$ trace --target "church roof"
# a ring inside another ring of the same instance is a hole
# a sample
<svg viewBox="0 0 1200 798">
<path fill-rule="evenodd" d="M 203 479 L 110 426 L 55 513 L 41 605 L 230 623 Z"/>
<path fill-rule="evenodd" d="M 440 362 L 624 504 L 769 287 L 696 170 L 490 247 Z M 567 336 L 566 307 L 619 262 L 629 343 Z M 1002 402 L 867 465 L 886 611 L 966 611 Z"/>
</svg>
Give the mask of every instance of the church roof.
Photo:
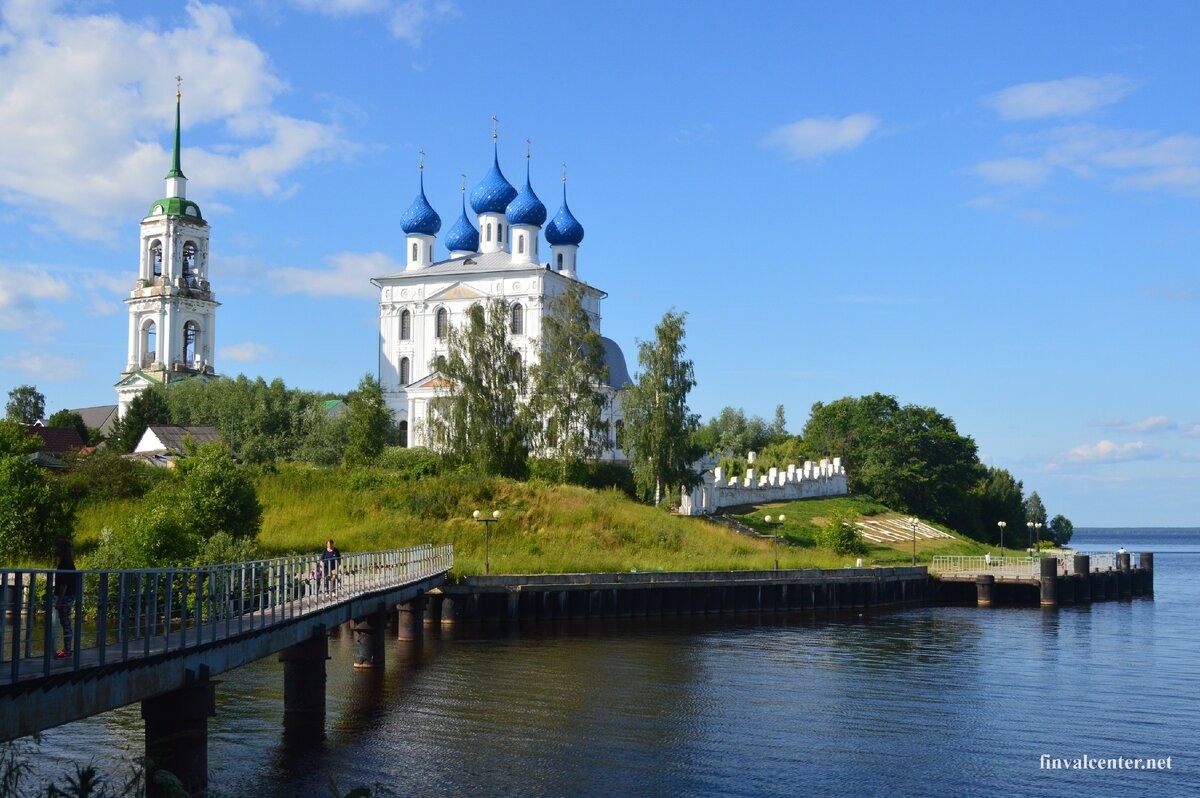
<svg viewBox="0 0 1200 798">
<path fill-rule="evenodd" d="M 611 339 L 602 336 L 601 340 L 604 350 L 604 361 L 609 371 L 608 385 L 618 389 L 623 389 L 626 384 L 632 382 L 628 370 L 624 354 L 617 343 Z"/>
<path fill-rule="evenodd" d="M 584 237 L 584 228 L 573 215 L 568 207 L 566 195 L 566 185 L 564 181 L 563 190 L 563 199 L 561 207 L 553 218 L 545 228 L 545 238 L 550 245 L 579 245 Z"/>
<path fill-rule="evenodd" d="M 114 404 L 82 408 L 71 409 L 71 412 L 78 414 L 83 420 L 85 425 L 90 428 L 99 430 L 104 433 L 108 433 L 116 417 L 118 406 Z"/>
<path fill-rule="evenodd" d="M 159 199 L 151 206 L 146 218 L 163 215 L 172 216 L 186 216 L 203 221 L 199 206 L 193 201 L 177 197 Z"/>
<path fill-rule="evenodd" d="M 494 165 L 484 178 L 472 191 L 470 203 L 473 209 L 477 214 L 488 213 L 504 213 L 508 205 L 517 195 L 517 191 L 506 179 L 501 172 L 498 162 L 498 154 L 494 154 Z"/>
<path fill-rule="evenodd" d="M 419 192 L 411 205 L 402 216 L 400 221 L 403 232 L 410 235 L 414 234 L 435 235 L 441 228 L 441 218 L 432 207 L 426 197 L 423 186 L 423 171 L 421 175 Z"/>
<path fill-rule="evenodd" d="M 545 222 L 547 214 L 545 206 L 537 196 L 531 185 L 527 169 L 527 180 L 522 190 L 509 204 L 506 209 L 506 218 L 511 225 L 525 225 L 540 226 Z"/>
<path fill-rule="evenodd" d="M 479 248 L 479 232 L 467 216 L 465 209 L 465 198 L 461 215 L 448 232 L 445 238 L 445 245 L 449 251 L 476 252 Z"/>
</svg>

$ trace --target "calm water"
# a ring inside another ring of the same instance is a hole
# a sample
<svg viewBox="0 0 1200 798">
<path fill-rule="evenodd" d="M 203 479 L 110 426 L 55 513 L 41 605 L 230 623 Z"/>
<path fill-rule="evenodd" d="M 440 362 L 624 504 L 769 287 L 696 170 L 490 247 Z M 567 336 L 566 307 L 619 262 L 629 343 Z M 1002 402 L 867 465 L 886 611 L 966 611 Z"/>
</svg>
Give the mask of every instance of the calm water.
<svg viewBox="0 0 1200 798">
<path fill-rule="evenodd" d="M 281 735 L 282 669 L 272 658 L 222 676 L 209 744 L 214 787 L 230 796 L 325 796 L 331 775 L 343 788 L 381 783 L 399 795 L 624 795 L 739 796 L 856 795 L 1200 795 L 1200 530 L 1177 532 L 1076 533 L 1079 549 L 1155 551 L 1156 598 L 1043 611 L 1036 608 L 924 608 L 815 617 L 811 614 L 542 625 L 442 634 L 406 657 L 391 650 L 385 673 L 354 673 L 348 635 L 330 641 L 328 739 L 306 747 L 285 745 Z M 141 751 L 141 723 L 136 706 L 46 733 L 37 771 L 48 776 L 92 755 L 114 770 Z M 1039 756 L 1172 757 L 1169 772 L 1040 770 Z"/>
</svg>

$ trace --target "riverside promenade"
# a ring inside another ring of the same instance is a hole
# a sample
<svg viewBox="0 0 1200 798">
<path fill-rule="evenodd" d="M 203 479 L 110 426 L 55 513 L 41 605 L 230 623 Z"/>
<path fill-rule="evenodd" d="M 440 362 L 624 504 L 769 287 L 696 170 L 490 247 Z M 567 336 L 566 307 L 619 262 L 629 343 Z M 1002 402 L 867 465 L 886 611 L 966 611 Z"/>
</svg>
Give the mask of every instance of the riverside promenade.
<svg viewBox="0 0 1200 798">
<path fill-rule="evenodd" d="M 929 570 L 933 579 L 938 583 L 937 595 L 940 600 L 965 601 L 974 596 L 977 606 L 991 606 L 997 603 L 1014 604 L 1039 604 L 1045 607 L 1153 595 L 1153 554 L 1149 552 L 1135 554 L 1127 552 L 1082 552 L 1039 557 L 969 557 L 935 556 Z"/>
</svg>

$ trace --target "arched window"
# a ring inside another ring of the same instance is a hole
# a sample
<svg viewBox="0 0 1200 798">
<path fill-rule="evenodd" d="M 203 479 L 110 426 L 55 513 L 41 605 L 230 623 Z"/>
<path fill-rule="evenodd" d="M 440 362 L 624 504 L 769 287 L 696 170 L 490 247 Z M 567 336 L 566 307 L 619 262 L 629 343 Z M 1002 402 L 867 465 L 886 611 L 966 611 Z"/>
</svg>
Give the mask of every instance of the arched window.
<svg viewBox="0 0 1200 798">
<path fill-rule="evenodd" d="M 486 226 L 486 241 L 491 243 L 492 239 L 492 226 L 490 222 Z"/>
<path fill-rule="evenodd" d="M 620 448 L 623 431 L 623 420 L 618 419 L 614 424 L 615 440 L 616 446 Z"/>
<path fill-rule="evenodd" d="M 434 361 L 434 367 L 435 371 L 441 372 L 445 369 L 446 365 L 446 358 L 442 355 L 438 355 Z"/>
<path fill-rule="evenodd" d="M 190 321 L 184 324 L 183 332 L 182 360 L 185 366 L 194 367 L 197 358 L 196 347 L 199 331 L 198 325 L 194 321 Z"/>
<path fill-rule="evenodd" d="M 557 269 L 561 272 L 563 265 L 563 254 L 558 252 L 557 259 Z"/>
<path fill-rule="evenodd" d="M 518 254 L 523 254 L 525 250 L 525 237 L 525 235 L 518 236 Z"/>
<path fill-rule="evenodd" d="M 400 318 L 400 327 L 399 334 L 400 340 L 410 340 L 411 336 L 411 321 L 412 317 L 410 312 L 407 309 L 402 311 Z"/>
<path fill-rule="evenodd" d="M 184 244 L 182 252 L 182 275 L 186 281 L 195 277 L 195 262 L 197 250 L 196 243 L 189 241 Z"/>
<path fill-rule="evenodd" d="M 445 338 L 448 332 L 448 311 L 444 308 L 439 308 L 436 313 L 435 318 L 435 338 L 441 339 Z"/>
<path fill-rule="evenodd" d="M 142 330 L 141 353 L 140 363 L 141 367 L 146 368 L 151 367 L 154 363 L 156 356 L 156 323 L 152 320 L 148 320 L 143 323 Z"/>
<path fill-rule="evenodd" d="M 399 446 L 407 448 L 408 446 L 408 421 L 399 421 L 398 428 Z"/>
<path fill-rule="evenodd" d="M 150 255 L 152 262 L 152 273 L 154 277 L 161 277 L 163 272 L 162 269 L 163 260 L 162 243 L 156 240 L 151 244 Z"/>
<path fill-rule="evenodd" d="M 510 332 L 515 335 L 519 335 L 523 334 L 523 306 L 519 303 L 514 303 L 511 308 L 510 325 Z"/>
<path fill-rule="evenodd" d="M 410 361 L 406 356 L 405 358 L 401 358 L 399 366 L 399 382 L 401 386 L 406 386 L 411 382 L 410 367 Z"/>
<path fill-rule="evenodd" d="M 415 242 L 413 242 L 411 250 L 411 260 L 415 263 L 418 259 L 418 244 Z"/>
<path fill-rule="evenodd" d="M 498 223 L 498 239 L 499 243 L 503 244 L 505 240 L 504 235 L 504 227 L 503 223 Z"/>
</svg>

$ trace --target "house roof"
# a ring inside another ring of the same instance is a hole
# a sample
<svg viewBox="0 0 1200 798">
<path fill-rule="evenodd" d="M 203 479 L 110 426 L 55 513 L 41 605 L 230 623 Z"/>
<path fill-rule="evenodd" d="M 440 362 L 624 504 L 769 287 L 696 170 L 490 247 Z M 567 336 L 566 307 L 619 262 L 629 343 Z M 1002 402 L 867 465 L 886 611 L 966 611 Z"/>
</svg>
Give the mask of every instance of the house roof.
<svg viewBox="0 0 1200 798">
<path fill-rule="evenodd" d="M 109 431 L 106 427 L 116 420 L 115 416 L 119 405 L 114 404 L 73 409 L 69 411 L 80 415 L 87 427 L 100 430 L 105 433 Z"/>
<path fill-rule="evenodd" d="M 218 431 L 213 426 L 183 426 L 152 425 L 147 428 L 141 440 L 135 448 L 136 452 L 151 451 L 160 451 L 162 449 L 144 450 L 142 445 L 147 443 L 147 438 L 152 434 L 162 445 L 163 449 L 174 454 L 183 454 L 183 442 L 185 437 L 190 437 L 196 445 L 222 441 Z"/>
<path fill-rule="evenodd" d="M 75 428 L 46 427 L 34 425 L 23 425 L 27 433 L 40 437 L 43 442 L 41 452 L 53 455 L 61 455 L 70 450 L 82 448 L 85 443 Z"/>
</svg>

